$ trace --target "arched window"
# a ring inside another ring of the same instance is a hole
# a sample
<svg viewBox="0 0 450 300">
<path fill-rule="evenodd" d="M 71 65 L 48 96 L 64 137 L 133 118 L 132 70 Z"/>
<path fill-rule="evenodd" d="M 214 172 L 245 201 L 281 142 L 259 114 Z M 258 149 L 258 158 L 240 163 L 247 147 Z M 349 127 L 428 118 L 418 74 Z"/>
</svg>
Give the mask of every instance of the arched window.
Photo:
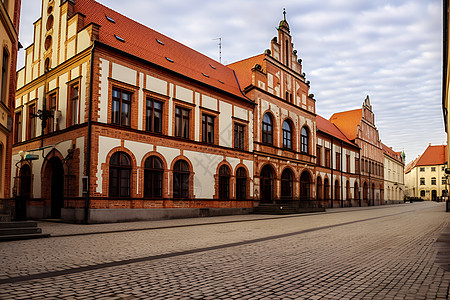
<svg viewBox="0 0 450 300">
<path fill-rule="evenodd" d="M 346 186 L 346 200 L 351 200 L 350 185 L 350 183 L 347 179 Z"/>
<path fill-rule="evenodd" d="M 425 197 L 425 190 L 421 190 L 420 192 L 420 196 L 423 197 Z"/>
<path fill-rule="evenodd" d="M 364 182 L 363 189 L 363 198 L 364 200 L 368 200 L 368 195 L 369 191 L 368 190 L 368 186 L 367 182 Z"/>
<path fill-rule="evenodd" d="M 287 121 L 287 120 L 283 122 L 282 133 L 283 131 L 283 148 L 292 149 L 292 128 L 289 121 Z"/>
<path fill-rule="evenodd" d="M 354 199 L 358 200 L 360 198 L 359 193 L 359 189 L 358 184 L 355 180 L 354 187 Z"/>
<path fill-rule="evenodd" d="M 324 199 L 326 200 L 330 199 L 330 186 L 328 178 L 325 178 L 324 181 Z"/>
<path fill-rule="evenodd" d="M 187 162 L 183 160 L 179 160 L 175 163 L 173 171 L 173 197 L 176 198 L 188 198 L 189 196 L 189 175 L 190 177 L 189 167 Z"/>
<path fill-rule="evenodd" d="M 304 126 L 301 130 L 301 152 L 304 153 L 308 154 L 309 152 L 309 133 L 307 128 L 305 127 Z"/>
<path fill-rule="evenodd" d="M 310 200 L 310 186 L 311 180 L 310 176 L 308 172 L 304 171 L 301 175 L 300 180 L 300 199 L 303 200 Z"/>
<path fill-rule="evenodd" d="M 219 198 L 222 199 L 229 199 L 230 175 L 230 173 L 229 169 L 226 165 L 222 165 L 219 170 Z"/>
<path fill-rule="evenodd" d="M 339 182 L 337 179 L 335 182 L 335 200 L 339 200 L 340 198 L 340 189 Z"/>
<path fill-rule="evenodd" d="M 273 168 L 269 165 L 265 165 L 262 169 L 260 175 L 260 186 L 261 194 L 260 198 L 262 202 L 269 203 L 273 201 L 273 183 L 274 173 Z"/>
<path fill-rule="evenodd" d="M 155 156 L 150 156 L 152 157 L 147 158 L 144 164 L 144 197 L 162 197 L 163 168 L 162 162 L 159 158 Z"/>
<path fill-rule="evenodd" d="M 293 175 L 291 170 L 289 169 L 285 169 L 282 174 L 281 177 L 281 198 L 284 199 L 292 199 L 293 195 Z"/>
<path fill-rule="evenodd" d="M 431 180 L 431 185 L 436 185 L 436 177 L 432 177 Z"/>
<path fill-rule="evenodd" d="M 323 199 L 322 194 L 323 190 L 322 192 L 322 182 L 321 177 L 317 177 L 317 200 L 321 200 Z"/>
<path fill-rule="evenodd" d="M 247 196 L 247 188 L 246 190 L 247 182 L 247 175 L 246 170 L 242 167 L 241 167 L 237 169 L 236 176 L 236 199 L 241 200 L 245 200 Z"/>
<path fill-rule="evenodd" d="M 269 115 L 271 114 L 266 113 L 263 118 L 262 127 L 262 142 L 265 143 L 269 144 L 273 144 L 273 121 L 271 116 Z"/>
<path fill-rule="evenodd" d="M 110 160 L 109 179 L 109 197 L 130 197 L 131 183 L 131 169 L 132 171 L 131 161 L 129 157 L 126 153 L 122 152 L 117 152 L 112 155 Z"/>
</svg>

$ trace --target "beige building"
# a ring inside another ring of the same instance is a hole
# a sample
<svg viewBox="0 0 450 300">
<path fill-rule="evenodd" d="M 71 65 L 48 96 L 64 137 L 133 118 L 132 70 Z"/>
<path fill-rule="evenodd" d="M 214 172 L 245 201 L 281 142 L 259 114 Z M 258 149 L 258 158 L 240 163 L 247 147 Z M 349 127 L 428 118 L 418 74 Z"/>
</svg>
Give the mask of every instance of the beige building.
<svg viewBox="0 0 450 300">
<path fill-rule="evenodd" d="M 389 204 L 403 202 L 405 194 L 404 163 L 404 158 L 401 152 L 397 152 L 393 150 L 389 147 L 382 143 L 383 152 L 384 156 L 384 191 L 385 199 L 384 197 L 385 204 Z"/>
<path fill-rule="evenodd" d="M 425 200 L 438 200 L 438 198 L 446 195 L 448 189 L 447 184 L 448 184 L 445 172 L 447 164 L 447 146 L 443 145 L 433 146 L 429 145 L 425 152 L 407 166 L 405 172 L 405 176 L 407 196 L 414 197 L 419 197 Z"/>
<path fill-rule="evenodd" d="M 18 46 L 18 33 L 20 6 L 21 0 L 2 0 L 0 4 L 0 18 L 1 22 L 0 29 L 0 40 L 1 44 L 0 53 L 1 57 L 0 100 L 0 200 L 0 215 L 4 215 L 0 219 L 8 220 L 11 206 L 9 197 L 11 166 L 11 154 L 12 136 L 11 132 L 12 126 L 12 114 L 11 110 L 14 99 L 15 83 L 15 74 Z"/>
</svg>

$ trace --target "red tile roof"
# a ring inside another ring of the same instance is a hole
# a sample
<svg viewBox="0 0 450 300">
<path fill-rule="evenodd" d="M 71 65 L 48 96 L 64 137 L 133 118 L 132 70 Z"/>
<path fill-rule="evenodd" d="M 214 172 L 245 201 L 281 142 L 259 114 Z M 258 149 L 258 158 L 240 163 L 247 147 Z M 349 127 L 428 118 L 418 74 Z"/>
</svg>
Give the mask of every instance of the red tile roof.
<svg viewBox="0 0 450 300">
<path fill-rule="evenodd" d="M 263 65 L 265 54 L 262 54 L 246 59 L 227 65 L 230 68 L 234 70 L 236 74 L 241 85 L 241 89 L 244 89 L 252 84 L 252 69 L 256 64 Z"/>
<path fill-rule="evenodd" d="M 415 166 L 422 166 L 441 165 L 446 163 L 447 161 L 447 146 L 445 145 L 441 145 L 433 146 L 429 145 L 427 149 L 425 151 L 420 157 Z"/>
<path fill-rule="evenodd" d="M 81 13 L 86 16 L 85 21 L 86 25 L 93 23 L 100 25 L 99 42 L 103 43 L 120 50 L 188 77 L 232 94 L 241 98 L 243 97 L 233 70 L 206 56 L 176 41 L 125 16 L 93 0 L 76 1 L 75 13 Z M 124 42 L 118 40 L 115 36 L 124 40 Z M 161 44 L 157 41 L 161 41 L 164 45 Z M 108 20 L 107 17 L 114 21 Z"/>
<path fill-rule="evenodd" d="M 329 120 L 338 127 L 345 135 L 349 140 L 354 140 L 357 136 L 357 130 L 362 118 L 362 109 L 357 109 L 355 110 L 347 111 L 333 114 Z"/>
<path fill-rule="evenodd" d="M 384 153 L 385 153 L 392 158 L 400 162 L 402 162 L 401 152 L 397 152 L 393 150 L 393 149 L 382 143 L 382 149 Z"/>
<path fill-rule="evenodd" d="M 418 157 L 409 163 L 407 165 L 405 168 L 405 174 L 409 173 L 416 165 L 418 161 L 420 158 L 420 156 Z"/>
<path fill-rule="evenodd" d="M 346 136 L 340 131 L 338 127 L 337 127 L 332 123 L 324 118 L 318 115 L 316 117 L 316 121 L 317 131 L 321 131 L 334 137 L 348 144 L 359 148 L 358 146 L 346 138 Z"/>
</svg>

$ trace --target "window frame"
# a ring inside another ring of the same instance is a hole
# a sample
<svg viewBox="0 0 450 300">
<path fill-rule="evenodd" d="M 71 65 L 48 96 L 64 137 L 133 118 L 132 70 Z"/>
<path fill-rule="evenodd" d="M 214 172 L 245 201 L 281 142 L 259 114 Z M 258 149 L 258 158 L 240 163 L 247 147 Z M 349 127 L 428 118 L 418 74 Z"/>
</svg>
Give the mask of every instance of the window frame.
<svg viewBox="0 0 450 300">
<path fill-rule="evenodd" d="M 301 138 L 300 145 L 301 145 L 300 152 L 304 154 L 309 154 L 310 152 L 309 147 L 310 149 L 310 141 L 309 143 L 310 137 L 310 132 L 306 125 L 301 128 L 300 134 Z"/>
<path fill-rule="evenodd" d="M 163 127 L 164 121 L 163 123 L 164 113 L 164 102 L 151 96 L 147 95 L 145 99 L 145 131 L 155 133 L 162 134 L 163 132 Z M 159 122 L 158 127 L 159 125 L 159 131 L 155 129 L 156 120 L 155 116 L 155 112 L 160 114 Z M 151 120 L 149 120 L 149 112 L 151 112 Z M 160 105 L 160 108 L 156 108 L 156 104 Z M 149 102 L 153 103 L 151 104 L 153 105 L 149 106 Z"/>
<path fill-rule="evenodd" d="M 274 134 L 274 117 L 268 112 L 266 112 L 263 116 L 261 128 L 261 134 L 262 132 L 261 141 L 264 144 L 270 145 L 274 145 L 273 132 Z M 265 116 L 267 116 L 270 121 L 270 123 L 269 123 L 265 120 Z"/>
<path fill-rule="evenodd" d="M 4 104 L 8 105 L 8 92 L 9 88 L 8 87 L 10 67 L 10 62 L 9 64 L 10 59 L 10 55 L 6 47 L 3 48 L 2 60 L 2 64 L 1 68 L 2 68 L 1 72 L 0 93 L 1 100 Z"/>
<path fill-rule="evenodd" d="M 233 147 L 234 149 L 245 150 L 246 148 L 246 125 L 238 122 L 234 122 L 233 125 Z M 238 129 L 242 129 L 241 131 Z"/>
<path fill-rule="evenodd" d="M 420 184 L 419 182 L 419 185 L 425 185 L 425 178 L 423 177 L 422 176 L 419 180 Z"/>
<path fill-rule="evenodd" d="M 149 198 L 162 198 L 163 196 L 164 165 L 163 161 L 159 157 L 155 155 L 150 155 L 152 156 L 147 157 L 144 163 L 144 182 L 143 193 L 144 197 Z M 159 161 L 161 167 L 159 168 L 155 167 L 155 160 Z M 146 163 L 150 161 L 151 166 L 148 166 Z M 155 193 L 158 189 L 159 193 Z M 158 184 L 160 186 L 155 188 Z"/>
<path fill-rule="evenodd" d="M 111 124 L 124 127 L 131 128 L 132 120 L 132 99 L 134 93 L 130 91 L 116 86 L 112 86 L 111 103 Z M 127 124 L 123 124 L 123 119 L 122 112 L 124 103 L 128 106 L 129 110 L 129 116 L 124 119 L 128 120 Z M 118 106 L 117 117 L 115 117 L 114 103 L 117 102 Z M 129 100 L 124 99 L 123 94 L 129 94 Z M 118 92 L 120 95 L 120 97 L 115 97 L 114 92 Z"/>
<path fill-rule="evenodd" d="M 289 168 L 285 168 L 282 173 L 280 178 L 281 184 L 281 195 L 280 195 L 282 200 L 292 200 L 293 198 L 293 191 L 294 175 L 293 171 Z M 286 178 L 285 174 L 289 174 L 290 178 Z"/>
<path fill-rule="evenodd" d="M 76 80 L 75 82 L 70 83 L 69 87 L 67 111 L 67 121 L 66 123 L 67 127 L 75 125 L 78 125 L 80 122 L 80 96 L 81 92 L 80 87 L 80 80 Z M 73 95 L 73 91 L 76 87 L 79 90 L 75 98 Z M 76 113 L 75 115 L 74 117 L 74 113 Z"/>
<path fill-rule="evenodd" d="M 192 109 L 184 106 L 176 105 L 175 106 L 174 112 L 175 116 L 174 136 L 179 138 L 186 139 L 190 139 L 190 129 L 191 131 L 190 125 L 191 113 Z M 185 134 L 182 133 L 184 124 L 185 121 L 187 123 L 186 127 Z M 180 124 L 178 126 L 178 119 L 180 120 Z M 186 112 L 187 116 L 183 114 Z M 179 109 L 180 113 L 177 113 Z M 178 127 L 181 126 L 181 128 Z"/>
<path fill-rule="evenodd" d="M 36 127 L 36 116 L 37 110 L 36 112 L 37 103 L 35 102 L 33 102 L 28 104 L 27 111 L 28 116 L 27 121 L 27 139 L 31 139 L 36 137 L 37 136 Z"/>
<path fill-rule="evenodd" d="M 173 178 L 172 187 L 172 194 L 174 199 L 186 199 L 190 198 L 190 170 L 189 165 L 186 160 L 182 159 L 178 159 L 174 164 L 172 174 Z M 179 187 L 175 190 L 175 185 L 178 181 Z M 187 171 L 182 168 L 182 164 L 185 164 Z M 177 170 L 177 166 L 180 166 L 179 170 Z"/>
<path fill-rule="evenodd" d="M 58 95 L 57 91 L 52 91 L 48 93 L 46 101 L 46 105 L 45 109 L 50 112 L 50 116 L 49 117 L 46 121 L 46 133 L 48 134 L 57 131 L 58 129 L 55 123 L 55 114 L 57 110 L 58 104 Z M 54 102 L 51 100 L 54 99 Z"/>
<path fill-rule="evenodd" d="M 291 121 L 287 120 L 285 120 L 282 125 L 282 145 L 284 149 L 292 150 L 293 148 L 293 126 Z M 289 127 L 285 129 L 285 125 Z"/>
<path fill-rule="evenodd" d="M 236 192 L 235 197 L 236 195 L 236 200 L 246 200 L 247 198 L 247 179 L 248 175 L 247 170 L 243 167 L 238 167 L 236 171 Z M 242 174 L 238 171 L 243 170 L 243 174 Z"/>
<path fill-rule="evenodd" d="M 23 134 L 23 127 L 22 129 L 23 123 L 23 119 L 22 110 L 19 110 L 14 113 L 14 143 L 18 143 L 22 142 Z"/>
<path fill-rule="evenodd" d="M 109 197 L 127 198 L 131 198 L 132 184 L 132 160 L 130 156 L 125 152 L 121 151 L 117 151 L 111 155 L 109 163 Z M 115 155 L 119 155 L 119 161 L 117 165 L 110 163 Z M 122 187 L 123 180 L 128 180 L 128 187 L 125 187 L 126 193 L 122 194 L 124 187 Z M 117 174 L 118 174 L 116 182 L 113 181 L 112 170 L 117 170 Z M 129 164 L 122 164 L 123 157 L 127 158 Z M 117 189 L 117 194 L 113 192 L 113 188 Z"/>
<path fill-rule="evenodd" d="M 202 131 L 202 142 L 210 144 L 215 144 L 215 128 L 216 116 L 206 113 L 202 113 L 201 116 L 201 120 L 202 128 L 201 133 Z"/>
<path fill-rule="evenodd" d="M 218 178 L 219 179 L 218 186 L 219 190 L 218 191 L 218 195 L 219 199 L 230 199 L 230 188 L 231 184 L 230 183 L 231 175 L 230 168 L 226 165 L 224 164 L 219 167 L 219 171 Z"/>
</svg>

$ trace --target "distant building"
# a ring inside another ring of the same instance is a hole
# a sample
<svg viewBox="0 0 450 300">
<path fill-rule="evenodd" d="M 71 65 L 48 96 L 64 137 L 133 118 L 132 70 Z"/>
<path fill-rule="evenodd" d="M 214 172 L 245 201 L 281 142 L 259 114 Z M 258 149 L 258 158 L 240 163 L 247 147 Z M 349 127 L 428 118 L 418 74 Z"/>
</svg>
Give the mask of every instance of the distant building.
<svg viewBox="0 0 450 300">
<path fill-rule="evenodd" d="M 338 207 L 365 206 L 369 205 L 368 198 L 362 198 L 360 188 L 360 150 L 359 146 L 349 140 L 339 129 L 336 125 L 318 115 L 316 118 L 317 129 L 316 172 L 317 200 L 322 203 L 324 207 Z"/>
<path fill-rule="evenodd" d="M 367 200 L 369 205 L 379 205 L 384 204 L 383 198 L 384 190 L 383 170 L 384 158 L 379 133 L 375 125 L 375 119 L 368 95 L 363 104 L 361 109 L 352 110 L 333 114 L 330 119 L 348 139 L 360 148 L 361 179 L 362 199 Z"/>
<path fill-rule="evenodd" d="M 3 0 L 0 4 L 0 34 L 1 46 L 0 53 L 1 57 L 0 98 L 0 200 L 0 215 L 5 215 L 5 219 L 10 219 L 11 207 L 10 198 L 11 168 L 14 168 L 11 164 L 12 133 L 13 107 L 16 84 L 16 76 L 17 54 L 19 48 L 18 35 L 20 10 L 21 0 Z"/>
<path fill-rule="evenodd" d="M 405 191 L 404 168 L 404 157 L 402 152 L 396 152 L 389 147 L 382 143 L 383 152 L 384 156 L 384 200 L 385 204 L 396 203 L 400 203 L 404 201 Z"/>
<path fill-rule="evenodd" d="M 405 170 L 405 178 L 407 193 L 408 196 L 413 197 L 419 197 L 425 200 L 437 200 L 439 197 L 447 195 L 448 187 L 447 175 L 445 174 L 445 170 L 447 167 L 447 146 L 443 145 L 433 146 L 429 145 L 425 152 L 407 166 Z"/>
</svg>

